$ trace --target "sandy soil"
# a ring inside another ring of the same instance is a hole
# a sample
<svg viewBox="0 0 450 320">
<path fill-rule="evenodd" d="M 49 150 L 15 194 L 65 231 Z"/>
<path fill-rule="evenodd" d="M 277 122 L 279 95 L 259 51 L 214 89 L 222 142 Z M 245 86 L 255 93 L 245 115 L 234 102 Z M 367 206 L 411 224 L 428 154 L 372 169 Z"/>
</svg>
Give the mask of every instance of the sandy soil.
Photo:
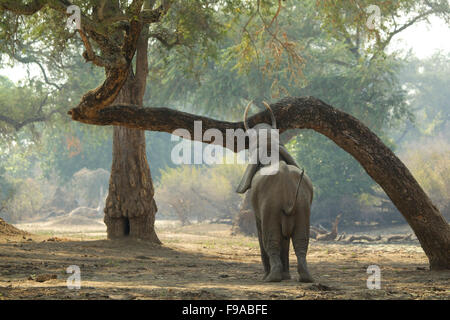
<svg viewBox="0 0 450 320">
<path fill-rule="evenodd" d="M 180 227 L 175 224 L 157 222 L 157 232 L 164 245 L 158 246 L 141 241 L 105 241 L 105 227 L 101 224 L 61 227 L 43 224 L 25 224 L 16 226 L 33 234 L 19 234 L 0 237 L 0 299 L 445 299 L 450 300 L 450 272 L 429 272 L 425 254 L 418 244 L 346 244 L 311 242 L 308 259 L 311 272 L 317 281 L 313 284 L 305 284 L 297 282 L 295 257 L 291 249 L 291 274 L 293 279 L 277 283 L 265 283 L 261 281 L 262 270 L 257 239 L 243 236 L 232 236 L 229 225 L 203 224 Z M 368 265 L 378 265 L 381 270 L 381 290 L 368 290 L 366 283 L 368 277 L 367 270 Z M 79 290 L 67 288 L 67 277 L 66 268 L 71 265 L 79 265 L 81 273 L 81 286 Z"/>
</svg>

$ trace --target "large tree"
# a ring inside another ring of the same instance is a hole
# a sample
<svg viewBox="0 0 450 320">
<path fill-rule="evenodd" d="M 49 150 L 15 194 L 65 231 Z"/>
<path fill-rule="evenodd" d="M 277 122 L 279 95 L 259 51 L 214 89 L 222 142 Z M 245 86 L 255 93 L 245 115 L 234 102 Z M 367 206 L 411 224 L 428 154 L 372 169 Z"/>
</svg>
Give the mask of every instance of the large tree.
<svg viewBox="0 0 450 320">
<path fill-rule="evenodd" d="M 109 236 L 145 231 L 154 241 L 158 241 L 156 235 L 152 232 L 155 210 L 149 172 L 142 168 L 144 160 L 138 146 L 142 145 L 140 134 L 128 130 L 138 129 L 171 132 L 179 128 L 188 129 L 194 138 L 194 120 L 203 121 L 203 131 L 214 127 L 225 134 L 225 130 L 243 128 L 243 123 L 222 121 L 164 108 L 142 108 L 139 94 L 143 89 L 140 81 L 135 81 L 141 73 L 146 74 L 147 67 L 133 68 L 133 59 L 137 51 L 136 61 L 140 60 L 141 44 L 146 44 L 150 35 L 169 46 L 194 36 L 188 32 L 184 35 L 183 30 L 196 25 L 209 29 L 208 19 L 201 19 L 203 12 L 227 11 L 229 3 L 235 5 L 236 1 L 177 1 L 163 0 L 103 1 L 83 1 L 80 34 L 85 47 L 84 58 L 105 69 L 106 79 L 99 87 L 86 93 L 79 104 L 69 112 L 73 120 L 89 124 L 123 126 L 114 134 L 125 136 L 117 150 L 125 151 L 120 159 L 129 163 L 117 163 L 117 170 L 121 176 L 119 180 L 111 179 L 110 197 L 107 204 L 112 209 L 105 219 L 108 225 L 109 218 L 121 221 L 108 230 Z M 285 98 L 272 105 L 281 131 L 293 128 L 309 128 L 325 135 L 359 161 L 366 171 L 385 191 L 414 230 L 428 258 L 432 269 L 450 268 L 450 227 L 408 170 L 389 148 L 366 126 L 355 118 L 313 97 Z M 344 16 L 350 27 L 338 29 L 357 55 L 360 42 L 362 19 L 366 14 L 363 8 L 351 8 L 350 2 L 336 1 L 333 5 L 321 4 L 331 23 L 339 20 L 340 4 L 346 9 Z M 22 15 L 44 14 L 50 11 L 65 15 L 70 2 L 63 0 L 35 0 L 26 2 L 5 0 L 0 2 L 0 8 Z M 261 1 L 256 1 L 256 9 L 252 8 L 251 19 L 258 15 L 261 19 L 265 30 L 276 40 L 277 35 L 272 28 L 274 21 L 265 20 Z M 415 7 L 414 2 L 404 0 L 397 6 L 389 2 L 383 7 L 383 1 L 375 1 L 390 14 L 400 9 L 404 11 Z M 382 47 L 399 29 L 396 24 L 394 33 L 376 32 L 373 37 L 376 45 Z M 268 112 L 262 112 L 249 119 L 251 125 L 261 121 L 269 121 Z M 132 199 L 147 197 L 151 200 L 138 199 L 136 207 L 122 207 L 130 193 Z M 289 43 L 280 41 L 278 49 L 290 50 Z M 133 227 L 132 218 L 144 223 L 143 227 Z M 441 1 L 425 1 L 427 6 L 442 5 Z M 136 188 L 127 193 L 112 188 Z M 127 148 L 128 143 L 137 147 L 138 151 Z M 140 212 L 149 212 L 145 217 L 133 214 Z M 141 210 L 143 201 L 150 205 Z M 136 91 L 138 95 L 130 98 L 129 94 Z M 422 19 L 429 12 L 425 12 L 417 19 Z M 281 9 L 281 0 L 275 8 Z M 339 9 L 327 11 L 331 6 Z M 356 36 L 356 42 L 352 40 L 352 34 Z"/>
</svg>

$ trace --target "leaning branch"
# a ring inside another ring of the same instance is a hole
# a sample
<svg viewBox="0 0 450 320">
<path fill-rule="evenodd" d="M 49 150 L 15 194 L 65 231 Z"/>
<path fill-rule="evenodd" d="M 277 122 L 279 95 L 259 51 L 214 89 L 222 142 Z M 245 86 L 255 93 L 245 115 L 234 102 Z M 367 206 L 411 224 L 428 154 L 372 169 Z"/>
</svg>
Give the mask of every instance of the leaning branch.
<svg viewBox="0 0 450 320">
<path fill-rule="evenodd" d="M 450 227 L 441 214 L 403 163 L 369 128 L 352 116 L 335 108 L 313 97 L 289 97 L 272 104 L 271 107 L 279 124 L 280 133 L 288 129 L 312 129 L 328 137 L 343 149 L 349 153 L 362 165 L 365 170 L 383 189 L 413 229 L 430 261 L 431 268 L 450 268 Z M 145 130 L 172 132 L 179 128 L 187 129 L 191 135 L 191 139 L 196 139 L 194 132 L 194 121 L 202 121 L 202 132 L 208 129 L 218 129 L 226 136 L 226 129 L 244 129 L 243 122 L 227 122 L 165 108 L 147 108 L 141 109 L 137 106 L 125 105 L 118 105 L 100 110 L 92 117 L 88 117 L 74 109 L 70 113 L 74 120 L 95 125 L 116 125 Z M 271 123 L 269 113 L 265 111 L 252 116 L 249 120 L 250 126 L 263 122 Z M 215 144 L 224 145 L 222 141 L 214 141 Z M 439 246 L 439 252 L 435 251 L 437 242 Z M 239 152 L 235 143 L 234 150 Z"/>
</svg>

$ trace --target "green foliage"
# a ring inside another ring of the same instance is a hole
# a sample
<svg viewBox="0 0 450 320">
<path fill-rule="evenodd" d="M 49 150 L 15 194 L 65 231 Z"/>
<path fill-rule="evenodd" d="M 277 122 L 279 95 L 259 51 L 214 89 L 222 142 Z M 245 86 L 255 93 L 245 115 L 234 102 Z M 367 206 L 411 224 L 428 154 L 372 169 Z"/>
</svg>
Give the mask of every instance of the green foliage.
<svg viewBox="0 0 450 320">
<path fill-rule="evenodd" d="M 14 186 L 5 176 L 6 169 L 1 166 L 0 167 L 0 213 L 1 215 L 2 211 L 6 209 L 7 203 L 13 196 L 14 194 Z"/>
<path fill-rule="evenodd" d="M 45 176 L 50 177 L 54 172 L 61 180 L 61 182 L 66 182 L 70 180 L 74 173 L 84 168 L 92 170 L 99 168 L 110 170 L 112 158 L 112 128 L 94 127 L 72 122 L 64 126 L 55 126 L 45 131 L 42 139 L 43 143 L 38 146 L 38 157 L 41 163 L 41 167 Z"/>
<path fill-rule="evenodd" d="M 297 39 L 302 39 L 298 34 L 287 32 L 287 27 L 292 21 L 287 22 L 286 15 L 290 15 L 291 7 L 281 10 L 277 22 L 271 24 L 271 20 L 277 15 L 278 5 L 268 1 L 258 2 L 259 6 L 251 2 L 239 4 L 236 0 L 218 17 L 226 31 L 226 35 L 215 38 L 216 50 L 214 54 L 210 54 L 198 45 L 177 48 L 171 51 L 167 51 L 156 46 L 151 49 L 148 99 L 152 100 L 150 105 L 168 105 L 197 113 L 202 112 L 219 118 L 224 116 L 223 110 L 227 110 L 227 119 L 240 119 L 240 112 L 235 112 L 241 107 L 244 98 L 260 100 L 285 93 L 287 85 L 298 84 L 302 81 L 301 72 L 304 63 L 298 52 Z M 295 11 L 298 16 L 303 8 L 303 1 Z M 282 87 L 280 84 L 283 78 L 288 80 Z M 296 41 L 289 40 L 295 35 Z M 184 51 L 189 49 L 189 55 Z"/>
<path fill-rule="evenodd" d="M 307 86 L 299 91 L 300 95 L 309 95 L 318 97 L 328 103 L 346 112 L 351 114 L 364 123 L 371 129 L 380 134 L 391 125 L 411 116 L 405 101 L 405 92 L 396 76 L 401 64 L 393 59 L 372 62 L 364 61 L 346 66 L 335 66 L 332 61 L 326 59 L 322 60 L 318 58 L 304 71 L 309 80 Z"/>
<path fill-rule="evenodd" d="M 14 195 L 7 200 L 5 204 L 5 209 L 2 215 L 5 219 L 5 220 L 15 222 L 32 217 L 38 211 L 41 209 L 44 203 L 44 195 L 41 188 L 41 182 L 31 178 L 25 179 L 16 179 L 10 182 L 12 184 L 15 191 Z"/>
<path fill-rule="evenodd" d="M 22 84 L 16 85 L 7 78 L 0 75 L 0 116 L 3 116 L 9 119 L 4 119 L 0 118 L 0 135 L 5 139 L 13 139 L 16 132 L 15 123 L 19 124 L 36 114 L 39 114 L 42 109 L 45 113 L 49 109 L 44 107 L 47 100 L 47 93 L 41 82 L 33 80 L 29 80 Z M 32 126 L 28 126 L 29 134 L 36 134 L 36 132 Z"/>
<path fill-rule="evenodd" d="M 287 145 L 288 149 L 295 155 L 300 165 L 306 172 L 313 182 L 314 188 L 314 201 L 312 211 L 312 221 L 317 222 L 332 221 L 337 214 L 342 213 L 346 215 L 355 213 L 353 211 L 357 205 L 357 196 L 370 191 L 374 183 L 361 166 L 354 158 L 325 137 L 313 132 L 308 131 L 300 134 Z M 348 205 L 351 198 L 354 199 L 352 205 Z"/>
<path fill-rule="evenodd" d="M 427 1 L 405 0 L 392 1 L 386 0 L 360 0 L 356 1 L 338 0 L 316 0 L 316 7 L 321 20 L 323 29 L 334 38 L 344 41 L 349 48 L 354 50 L 354 54 L 369 55 L 385 55 L 384 51 L 394 35 L 397 34 L 409 26 L 421 21 L 425 21 L 432 15 L 440 17 L 449 21 L 450 15 L 450 6 L 447 0 L 435 0 Z M 373 20 L 376 11 L 370 10 L 370 6 L 377 6 L 380 15 L 380 19 L 379 23 Z M 367 24 L 372 24 L 371 28 Z"/>
</svg>

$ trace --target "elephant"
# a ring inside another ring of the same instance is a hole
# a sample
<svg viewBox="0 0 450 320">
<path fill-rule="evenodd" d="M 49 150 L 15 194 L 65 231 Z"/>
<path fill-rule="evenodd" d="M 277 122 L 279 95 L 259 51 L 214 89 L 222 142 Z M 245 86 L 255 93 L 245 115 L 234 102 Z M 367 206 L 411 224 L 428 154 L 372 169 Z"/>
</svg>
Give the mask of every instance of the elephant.
<svg viewBox="0 0 450 320">
<path fill-rule="evenodd" d="M 308 269 L 306 258 L 309 241 L 310 217 L 310 210 L 313 198 L 313 186 L 311 180 L 300 168 L 284 146 L 279 143 L 279 162 L 264 165 L 259 162 L 249 164 L 236 191 L 240 193 L 250 192 L 250 199 L 255 216 L 262 261 L 265 273 L 263 280 L 267 282 L 277 282 L 291 278 L 289 271 L 289 249 L 291 238 L 297 259 L 299 278 L 299 282 L 310 282 L 314 281 Z M 261 123 L 256 125 L 252 128 L 258 131 L 263 129 L 268 130 L 276 128 L 276 121 L 273 113 L 268 103 L 262 102 L 270 112 L 272 119 L 272 125 Z M 269 175 L 261 173 L 261 168 L 278 165 L 277 173 Z M 247 120 L 248 110 L 252 102 L 250 102 L 245 109 L 244 118 L 244 125 L 247 132 L 249 130 Z M 274 142 L 268 141 L 267 146 Z M 262 141 L 258 141 L 258 147 Z"/>
</svg>

